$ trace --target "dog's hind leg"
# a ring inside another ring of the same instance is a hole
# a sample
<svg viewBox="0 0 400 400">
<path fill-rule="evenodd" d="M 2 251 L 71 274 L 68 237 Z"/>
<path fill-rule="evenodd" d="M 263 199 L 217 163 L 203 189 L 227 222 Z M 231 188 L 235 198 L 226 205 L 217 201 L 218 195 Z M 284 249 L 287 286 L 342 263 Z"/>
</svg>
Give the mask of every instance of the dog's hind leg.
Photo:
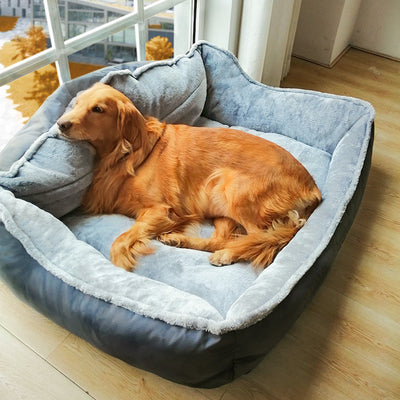
<svg viewBox="0 0 400 400">
<path fill-rule="evenodd" d="M 202 238 L 186 235 L 183 233 L 178 233 L 174 232 L 161 235 L 157 238 L 163 243 L 171 246 L 189 248 L 203 251 L 214 252 L 225 247 L 226 243 L 230 241 L 235 235 L 239 228 L 237 222 L 231 219 L 224 217 L 214 218 L 215 230 L 210 238 Z"/>
</svg>

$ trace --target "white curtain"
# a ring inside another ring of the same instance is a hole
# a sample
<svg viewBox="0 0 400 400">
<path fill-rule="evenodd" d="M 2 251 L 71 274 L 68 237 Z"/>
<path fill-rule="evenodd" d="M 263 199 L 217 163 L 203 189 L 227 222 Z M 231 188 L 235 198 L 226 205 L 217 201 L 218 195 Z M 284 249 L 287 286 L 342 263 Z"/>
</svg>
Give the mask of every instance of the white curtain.
<svg viewBox="0 0 400 400">
<path fill-rule="evenodd" d="M 273 86 L 278 86 L 289 70 L 291 53 L 301 4 L 301 0 L 200 0 L 200 24 L 199 38 L 210 41 L 233 52 L 238 58 L 241 65 L 248 75 L 254 79 Z"/>
<path fill-rule="evenodd" d="M 174 7 L 174 52 L 176 55 L 180 54 L 184 54 L 191 47 L 193 40 L 193 28 L 194 4 L 192 0 L 188 0 L 184 2 L 179 4 Z"/>
</svg>

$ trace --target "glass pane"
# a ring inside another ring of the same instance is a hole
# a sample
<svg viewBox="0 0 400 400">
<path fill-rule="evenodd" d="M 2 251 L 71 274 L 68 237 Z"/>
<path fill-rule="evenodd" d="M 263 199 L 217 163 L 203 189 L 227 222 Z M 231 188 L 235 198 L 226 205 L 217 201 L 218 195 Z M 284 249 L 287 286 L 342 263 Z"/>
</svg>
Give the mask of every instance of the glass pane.
<svg viewBox="0 0 400 400">
<path fill-rule="evenodd" d="M 133 1 L 121 0 L 94 0 L 82 2 L 81 1 L 65 0 L 58 0 L 61 22 L 68 28 L 63 31 L 65 40 L 71 38 L 95 28 L 107 22 L 125 15 L 133 11 Z"/>
<path fill-rule="evenodd" d="M 20 1 L 21 7 L 9 7 L 1 6 L 0 27 L 0 63 L 4 66 L 8 66 L 44 50 L 50 46 L 50 40 L 46 34 L 47 27 L 45 20 L 37 21 L 33 25 L 30 17 L 32 8 L 23 8 L 26 2 Z M 12 16 L 13 13 L 17 16 Z"/>
<path fill-rule="evenodd" d="M 71 77 L 73 79 L 80 76 L 84 75 L 93 71 L 104 67 L 104 64 L 96 64 L 94 63 L 97 58 L 103 61 L 104 47 L 100 44 L 96 44 L 91 46 L 78 54 L 78 53 L 72 55 L 68 57 Z"/>
<path fill-rule="evenodd" d="M 55 65 L 51 64 L 36 71 L 22 77 L 6 85 L 0 87 L 0 119 L 3 125 L 0 134 L 0 150 L 4 147 L 14 134 L 18 132 L 37 110 L 48 96 L 54 92 L 59 86 Z M 103 65 L 84 64 L 73 62 L 69 62 L 71 77 L 75 78 L 81 75 L 91 72 L 96 69 L 103 67 Z"/>
<path fill-rule="evenodd" d="M 103 68 L 106 64 L 104 57 L 104 43 L 97 43 L 78 52 L 73 54 L 68 57 L 71 76 L 72 79 L 98 69 Z"/>
<path fill-rule="evenodd" d="M 117 42 L 113 41 L 109 41 L 107 44 L 106 56 L 107 64 L 110 65 L 123 63 L 137 60 L 136 50 L 135 46 L 126 45 L 126 44 L 122 45 Z"/>
<path fill-rule="evenodd" d="M 0 88 L 0 99 L 1 103 L 0 112 L 0 119 L 2 122 L 2 130 L 0 133 L 0 150 L 13 135 L 18 132 L 36 111 L 47 97 L 59 86 L 56 69 L 54 65 L 49 65 L 22 77 Z"/>
<path fill-rule="evenodd" d="M 1 104 L 0 111 L 0 119 L 2 124 L 2 128 L 0 134 L 0 152 L 12 137 L 14 135 L 22 128 L 27 119 L 23 115 L 17 102 L 19 102 L 18 97 L 14 92 L 14 88 L 11 88 L 11 84 L 0 86 L 0 100 Z"/>
<path fill-rule="evenodd" d="M 38 27 L 41 26 L 48 38 L 48 27 L 46 19 L 45 10 L 44 6 L 43 1 L 39 0 L 33 0 L 32 13 L 32 17 L 31 24 Z"/>
<path fill-rule="evenodd" d="M 69 56 L 69 61 L 80 64 L 91 65 L 96 69 L 109 65 L 118 64 L 137 60 L 136 51 L 135 29 L 132 27 L 112 35 L 102 41 L 88 47 Z M 86 66 L 82 69 L 87 70 Z M 71 70 L 71 77 L 73 75 Z"/>
<path fill-rule="evenodd" d="M 58 0 L 59 7 L 63 6 L 65 8 L 64 17 L 61 17 L 62 23 L 68 27 L 66 32 L 63 31 L 66 39 L 73 37 L 121 17 L 134 10 L 134 0 L 91 0 L 90 5 L 76 3 L 72 0 Z M 107 65 L 120 63 L 137 60 L 135 26 L 114 34 L 99 43 L 70 56 L 70 60 L 97 65 Z M 158 36 L 163 38 L 154 39 L 149 46 L 149 59 L 158 59 L 169 58 L 173 56 L 174 16 L 173 8 L 157 15 L 146 21 L 146 42 Z M 146 4 L 156 1 L 154 0 L 144 2 Z"/>
<path fill-rule="evenodd" d="M 173 8 L 152 17 L 147 20 L 146 60 L 156 60 L 167 59 L 173 57 L 174 37 L 174 11 Z"/>
</svg>

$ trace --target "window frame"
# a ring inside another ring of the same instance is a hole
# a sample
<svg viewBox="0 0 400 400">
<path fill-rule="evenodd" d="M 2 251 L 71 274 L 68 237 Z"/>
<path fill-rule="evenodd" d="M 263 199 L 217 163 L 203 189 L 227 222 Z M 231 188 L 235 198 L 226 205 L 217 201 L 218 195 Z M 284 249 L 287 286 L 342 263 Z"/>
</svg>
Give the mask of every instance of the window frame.
<svg viewBox="0 0 400 400">
<path fill-rule="evenodd" d="M 136 26 L 136 38 L 138 57 L 138 61 L 143 61 L 145 58 L 145 21 L 161 12 L 177 6 L 183 3 L 189 3 L 189 7 L 184 8 L 189 12 L 184 16 L 193 21 L 194 15 L 194 0 L 160 0 L 145 6 L 143 0 L 138 0 L 134 11 L 119 18 L 105 23 L 95 28 L 70 39 L 64 40 L 62 32 L 61 23 L 57 0 L 43 0 L 44 4 L 51 42 L 51 47 L 43 51 L 9 66 L 3 69 L 0 73 L 0 86 L 8 83 L 54 62 L 56 65 L 59 82 L 61 84 L 71 79 L 68 62 L 68 56 L 105 39 L 110 36 L 133 26 Z M 187 37 L 184 42 L 187 43 Z"/>
</svg>

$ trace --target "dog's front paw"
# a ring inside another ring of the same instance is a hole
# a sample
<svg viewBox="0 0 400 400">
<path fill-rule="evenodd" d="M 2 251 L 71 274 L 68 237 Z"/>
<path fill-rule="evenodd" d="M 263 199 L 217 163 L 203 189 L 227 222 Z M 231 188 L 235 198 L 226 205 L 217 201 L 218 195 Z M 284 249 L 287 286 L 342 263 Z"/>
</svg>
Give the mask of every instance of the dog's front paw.
<svg viewBox="0 0 400 400">
<path fill-rule="evenodd" d="M 139 256 L 152 254 L 154 252 L 154 248 L 148 247 L 149 240 L 146 239 L 133 241 L 123 233 L 115 240 L 111 247 L 110 254 L 110 258 L 112 263 L 118 267 L 122 268 L 128 271 L 133 271 L 137 264 L 137 259 Z"/>
<path fill-rule="evenodd" d="M 130 272 L 134 269 L 137 263 L 133 254 L 131 248 L 130 242 L 127 241 L 121 236 L 116 239 L 111 246 L 110 255 L 111 262 L 116 266 L 124 269 Z"/>
<path fill-rule="evenodd" d="M 210 255 L 209 260 L 212 265 L 218 266 L 222 266 L 229 265 L 235 262 L 235 261 L 232 254 L 230 250 L 226 249 L 216 251 Z"/>
</svg>

